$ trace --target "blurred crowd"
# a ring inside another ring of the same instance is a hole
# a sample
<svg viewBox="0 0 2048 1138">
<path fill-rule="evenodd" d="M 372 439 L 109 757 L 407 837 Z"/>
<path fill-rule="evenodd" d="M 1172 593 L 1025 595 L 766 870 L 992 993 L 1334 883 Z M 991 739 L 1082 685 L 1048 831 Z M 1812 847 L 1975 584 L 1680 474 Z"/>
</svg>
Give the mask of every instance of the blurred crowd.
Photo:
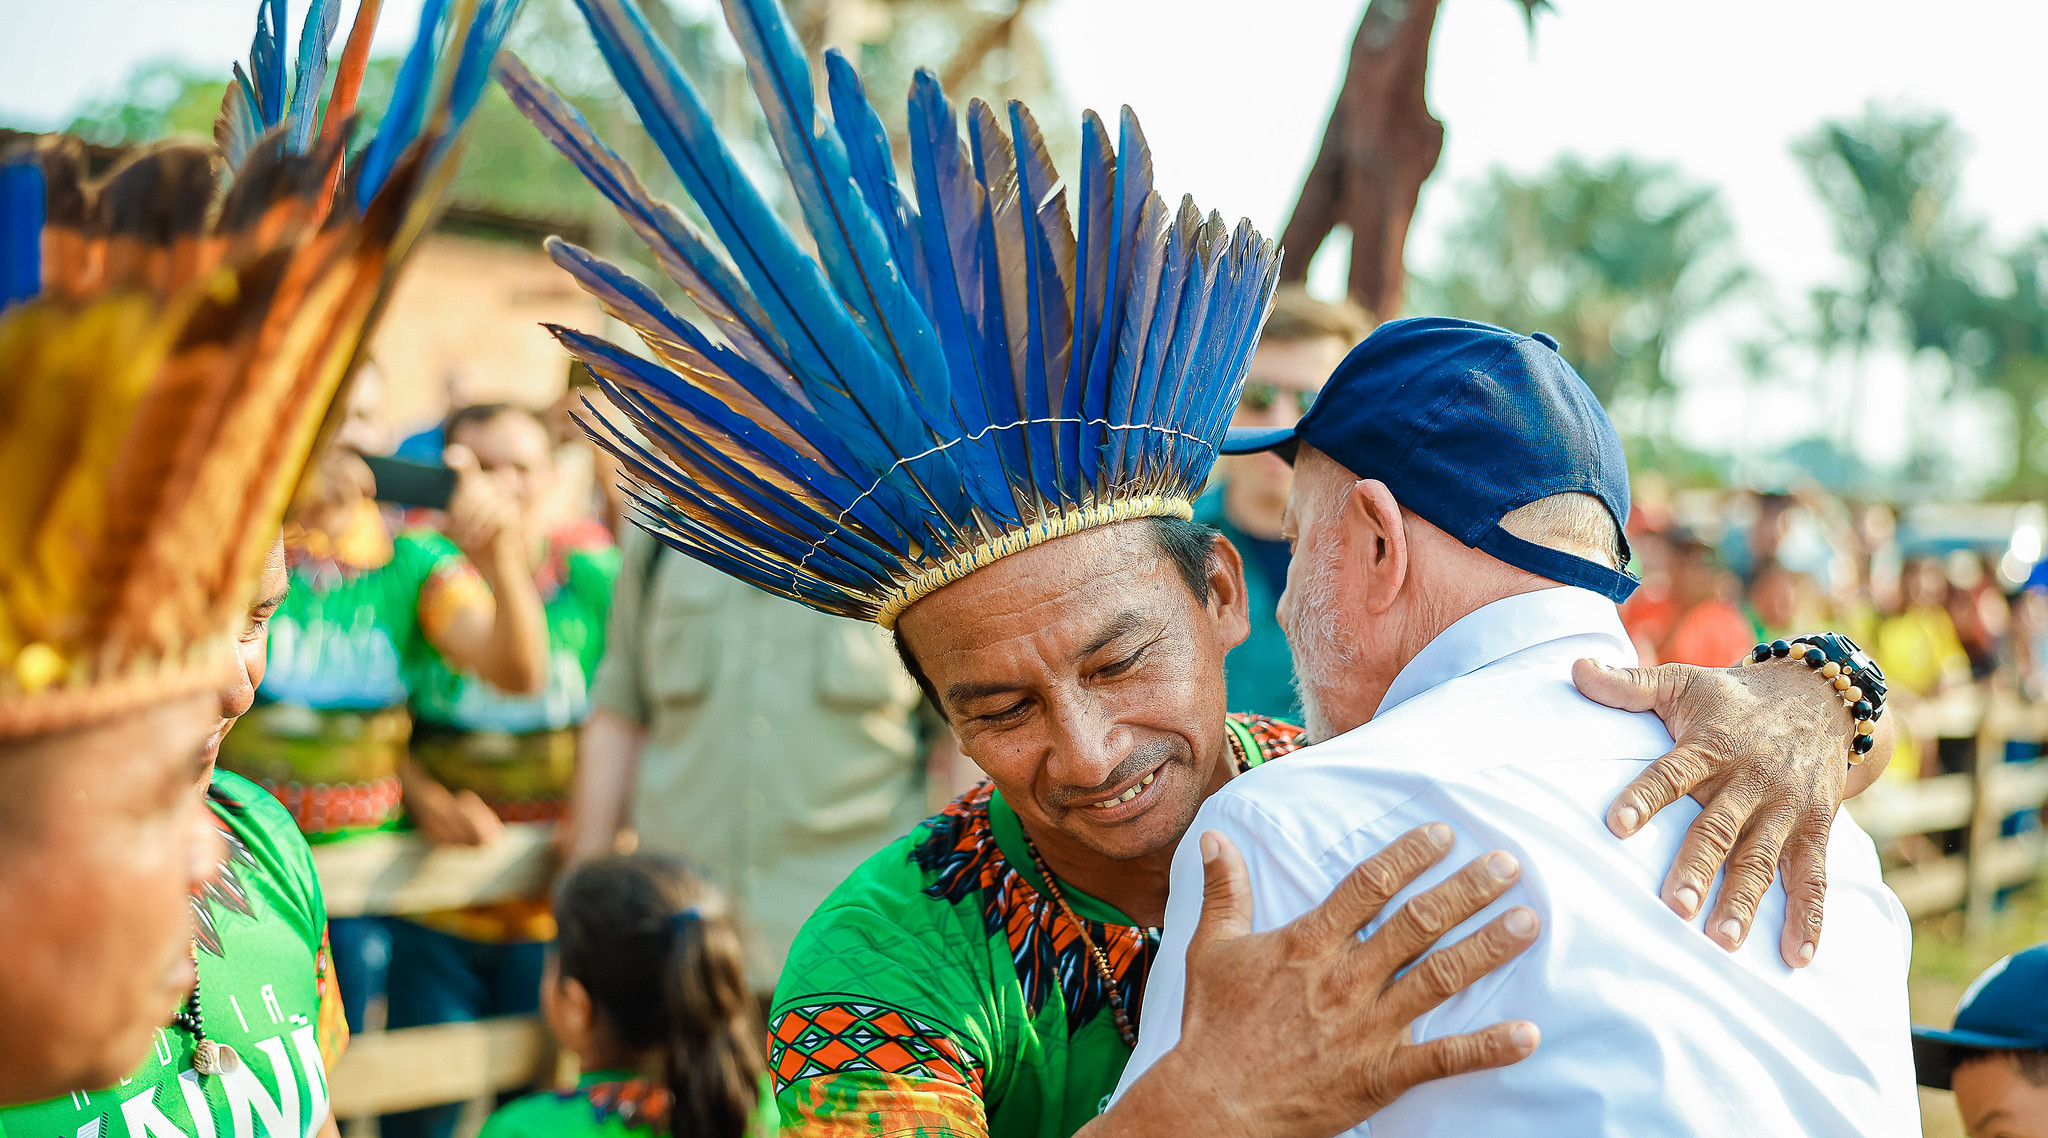
<svg viewBox="0 0 2048 1138">
<path fill-rule="evenodd" d="M 1971 741 L 1934 738 L 1928 706 L 1974 685 L 2000 683 L 2031 701 L 2048 695 L 2048 577 L 2023 550 L 2038 550 L 2038 526 L 2025 511 L 1920 505 L 1904 515 L 1888 504 L 1849 501 L 1818 490 L 1673 492 L 1653 472 L 1636 477 L 1637 499 L 1628 534 L 1642 586 L 1621 612 L 1643 661 L 1727 665 L 1759 643 L 1824 628 L 1845 632 L 1869 651 L 1885 671 L 1902 737 L 1887 778 L 1904 780 L 1969 769 Z"/>
</svg>

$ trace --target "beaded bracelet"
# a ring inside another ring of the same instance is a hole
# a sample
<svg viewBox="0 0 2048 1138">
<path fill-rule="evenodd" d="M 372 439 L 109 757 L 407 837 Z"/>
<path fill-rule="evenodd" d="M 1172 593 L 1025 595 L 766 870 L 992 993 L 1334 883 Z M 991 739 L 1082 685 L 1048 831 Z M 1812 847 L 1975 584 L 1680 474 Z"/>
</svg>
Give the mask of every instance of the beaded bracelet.
<svg viewBox="0 0 2048 1138">
<path fill-rule="evenodd" d="M 1850 765 L 1859 764 L 1874 745 L 1875 724 L 1884 714 L 1886 687 L 1882 671 L 1875 661 L 1848 637 L 1831 632 L 1757 644 L 1749 659 L 1757 663 L 1795 655 L 1830 682 L 1855 717 L 1855 732 L 1851 742 Z"/>
</svg>

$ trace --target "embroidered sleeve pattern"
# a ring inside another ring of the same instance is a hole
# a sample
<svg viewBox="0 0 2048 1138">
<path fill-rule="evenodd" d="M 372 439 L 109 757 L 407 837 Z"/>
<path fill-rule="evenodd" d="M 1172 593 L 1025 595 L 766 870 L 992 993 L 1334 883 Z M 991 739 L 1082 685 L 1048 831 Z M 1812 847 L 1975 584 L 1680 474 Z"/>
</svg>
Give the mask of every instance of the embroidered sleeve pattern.
<svg viewBox="0 0 2048 1138">
<path fill-rule="evenodd" d="M 784 1133 L 816 1138 L 862 1135 L 920 1135 L 932 1138 L 981 1138 L 986 1134 L 981 1065 L 942 1028 L 887 1005 L 849 1001 L 804 1004 L 784 1009 L 770 1026 L 769 1063 L 783 1117 Z"/>
</svg>

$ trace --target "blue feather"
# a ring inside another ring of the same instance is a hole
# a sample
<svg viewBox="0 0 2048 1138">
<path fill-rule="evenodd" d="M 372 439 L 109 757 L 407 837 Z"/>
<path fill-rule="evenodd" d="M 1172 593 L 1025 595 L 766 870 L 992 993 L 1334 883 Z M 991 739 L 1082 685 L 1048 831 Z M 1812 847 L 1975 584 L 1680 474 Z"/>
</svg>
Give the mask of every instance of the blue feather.
<svg viewBox="0 0 2048 1138">
<path fill-rule="evenodd" d="M 1084 113 L 1077 197 L 1077 249 L 1074 286 L 1073 339 L 1067 383 L 1071 395 L 1078 395 L 1075 413 L 1084 420 L 1078 433 L 1082 481 L 1089 486 L 1098 486 L 1104 433 L 1099 424 L 1106 417 L 1107 382 L 1089 383 L 1097 340 L 1103 331 L 1105 315 L 1114 295 L 1107 279 L 1111 256 L 1112 190 L 1115 156 L 1099 117 L 1092 110 Z"/>
<path fill-rule="evenodd" d="M 921 69 L 915 77 L 909 109 L 913 178 L 919 202 L 919 239 L 924 249 L 934 322 L 946 351 L 953 384 L 953 409 L 963 431 L 971 435 L 989 426 L 991 411 L 983 395 L 985 366 L 983 346 L 978 337 L 983 296 L 980 289 L 979 232 L 985 198 L 961 147 L 956 120 L 931 71 Z"/>
<path fill-rule="evenodd" d="M 1180 211 L 1168 229 L 1168 239 L 1151 326 L 1145 338 L 1142 362 L 1138 366 L 1131 416 L 1132 424 L 1146 428 L 1133 433 L 1126 441 L 1126 463 L 1149 480 L 1159 469 L 1167 442 L 1159 430 L 1160 393 L 1166 360 L 1179 330 L 1180 301 L 1193 267 L 1193 239 L 1200 220 L 1191 200 L 1184 195 Z"/>
<path fill-rule="evenodd" d="M 952 378 L 952 409 L 961 436 L 973 444 L 956 448 L 955 463 L 974 483 L 976 504 L 1000 525 L 1017 524 L 1023 505 L 1013 488 L 1025 473 L 1009 471 L 1001 439 L 985 437 L 994 419 L 985 391 L 994 380 L 987 378 L 986 347 L 979 330 L 985 296 L 981 290 L 980 231 L 986 196 L 961 145 L 956 119 L 932 73 L 920 69 L 914 81 L 909 111 L 913 176 L 920 206 L 916 217 L 929 285 L 928 300 Z"/>
<path fill-rule="evenodd" d="M 1110 245 L 1108 274 L 1113 298 L 1128 296 L 1137 258 L 1157 231 L 1142 226 L 1142 215 L 1153 189 L 1153 167 L 1149 150 L 1134 112 L 1126 105 L 1121 110 L 1117 163 L 1111 205 L 1113 231 Z M 1111 323 L 1098 341 L 1095 358 L 1090 361 L 1092 383 L 1102 382 L 1124 335 L 1121 304 L 1112 304 L 1104 318 Z"/>
<path fill-rule="evenodd" d="M 290 147 L 294 153 L 306 153 L 317 125 L 319 103 L 328 65 L 328 50 L 337 28 L 340 9 L 339 0 L 311 0 L 300 34 L 290 105 L 286 117 L 291 126 Z"/>
<path fill-rule="evenodd" d="M 757 367 L 786 374 L 794 370 L 788 348 L 734 267 L 678 211 L 653 199 L 619 156 L 597 138 L 584 117 L 544 82 L 533 76 L 518 59 L 506 52 L 499 61 L 499 79 L 515 106 L 557 147 L 614 206 L 692 303 L 702 310 L 737 351 Z"/>
<path fill-rule="evenodd" d="M 842 473 L 860 469 L 785 373 L 764 372 L 724 346 L 715 344 L 671 311 L 654 292 L 618 268 L 583 249 L 554 237 L 545 246 L 556 263 L 567 271 L 613 316 L 632 327 L 671 370 L 690 377 L 696 385 L 718 387 L 709 393 L 731 406 L 737 401 L 755 403 L 760 411 L 735 406 L 797 449 L 814 448 L 820 458 Z"/>
<path fill-rule="evenodd" d="M 1026 423 L 1030 416 L 1031 396 L 1027 393 L 1030 322 L 1029 262 L 1013 147 L 990 108 L 978 98 L 969 104 L 968 131 L 975 174 L 986 196 L 987 208 L 981 219 L 979 238 L 983 292 L 984 394 L 1008 476 L 1026 495 L 1020 504 L 1041 517 L 1056 512 L 1057 493 L 1049 450 L 1034 454 L 1033 436 Z"/>
<path fill-rule="evenodd" d="M 950 398 L 944 360 L 928 318 L 891 257 L 880 219 L 861 195 L 839 131 L 820 128 L 809 66 L 776 0 L 724 0 L 728 22 L 751 62 L 749 74 L 827 273 L 881 360 L 910 382 L 929 428 L 943 430 Z M 879 397 L 896 400 L 896 392 L 883 388 Z"/>
<path fill-rule="evenodd" d="M 283 0 L 260 0 L 256 29 L 250 52 L 250 76 L 253 81 L 251 95 L 264 129 L 274 128 L 280 121 L 284 110 L 283 36 L 286 14 Z"/>
<path fill-rule="evenodd" d="M 1145 197 L 1137 222 L 1133 223 L 1128 254 L 1131 266 L 1107 400 L 1110 435 L 1109 480 L 1105 490 L 1133 482 L 1138 473 L 1135 457 L 1142 447 L 1133 438 L 1132 426 L 1140 414 L 1138 387 L 1155 316 L 1160 305 L 1170 234 L 1164 220 L 1164 204 L 1155 191 Z"/>
<path fill-rule="evenodd" d="M 732 348 L 707 351 L 727 373 L 745 380 L 750 373 L 772 378 L 808 407 L 815 405 L 802 392 L 787 345 L 730 263 L 675 209 L 652 199 L 619 157 L 594 136 L 583 117 L 509 54 L 500 59 L 500 81 L 516 106 L 557 146 L 616 207 L 688 298 L 710 318 Z M 856 415 L 834 414 L 835 428 L 819 443 L 843 470 L 873 477 L 888 461 L 886 447 Z M 876 486 L 876 499 L 904 526 L 921 513 L 894 483 Z"/>
<path fill-rule="evenodd" d="M 464 121 L 472 112 L 492 74 L 492 67 L 521 0 L 481 0 L 472 31 L 457 58 L 455 70 L 449 85 L 447 112 L 455 122 Z M 454 142 L 452 134 L 443 136 L 436 154 Z"/>
<path fill-rule="evenodd" d="M 240 64 L 235 62 L 216 124 L 216 138 L 229 169 L 240 169 L 263 135 L 263 129 L 255 103 L 254 90 Z"/>
<path fill-rule="evenodd" d="M 569 329 L 549 325 L 549 330 L 576 356 L 590 366 L 600 362 L 659 389 L 683 405 L 730 430 L 733 438 L 771 459 L 800 478 L 806 484 L 830 495 L 843 507 L 863 513 L 862 522 L 884 538 L 899 553 L 909 549 L 907 533 L 884 516 L 870 501 L 855 505 L 860 492 L 855 483 L 785 445 L 765 429 L 733 413 L 722 404 L 659 367 L 604 342 Z"/>
<path fill-rule="evenodd" d="M 642 434 L 657 441 L 671 462 L 690 476 L 680 481 L 660 470 L 646 447 L 630 442 L 616 454 L 636 466 L 636 476 L 656 484 L 668 496 L 698 505 L 701 520 L 718 523 L 715 528 L 747 532 L 756 546 L 774 549 L 793 559 L 802 558 L 820 570 L 884 580 L 895 557 L 890 551 L 856 535 L 851 541 L 824 543 L 835 532 L 825 528 L 817 499 L 792 494 L 749 471 L 748 460 L 759 462 L 762 456 L 735 457 L 703 443 L 704 434 L 717 434 L 712 424 L 677 403 L 664 406 L 621 380 L 612 366 L 601 362 L 600 386 L 615 405 L 626 411 Z M 737 507 L 743 503 L 756 507 L 751 511 Z"/>
<path fill-rule="evenodd" d="M 1199 446 L 1190 436 L 1199 436 L 1205 411 L 1197 412 L 1195 405 L 1208 377 L 1199 370 L 1200 355 L 1208 349 L 1214 337 L 1210 330 L 1216 286 L 1225 269 L 1228 231 L 1220 216 L 1214 213 L 1196 229 L 1190 274 L 1181 299 L 1173 345 L 1162 368 L 1162 382 L 1154 413 L 1155 421 L 1182 424 L 1184 430 L 1172 438 L 1167 457 L 1168 468 L 1183 470 L 1189 448 Z"/>
<path fill-rule="evenodd" d="M 358 166 L 356 192 L 357 209 L 365 208 L 388 176 L 398 157 L 419 133 L 432 76 L 436 34 L 447 0 L 425 0 L 421 12 L 419 29 L 395 79 L 392 96 L 374 136 Z"/>
<path fill-rule="evenodd" d="M 635 7 L 620 0 L 578 0 L 601 50 L 652 137 L 714 229 L 774 325 L 785 333 L 798 379 L 824 414 L 843 416 L 864 463 L 878 477 L 898 468 L 897 463 L 930 450 L 934 435 L 918 413 L 922 401 L 909 398 L 907 381 L 884 363 L 814 261 L 807 256 L 740 170 L 693 87 Z M 957 473 L 949 477 L 905 480 L 903 490 L 929 499 L 941 518 L 960 518 L 965 513 Z M 872 431 L 873 444 L 856 436 L 863 425 Z M 941 452 L 934 466 L 950 467 L 950 458 Z"/>
<path fill-rule="evenodd" d="M 42 234 L 46 213 L 46 184 L 40 164 L 28 151 L 18 151 L 0 166 L 0 312 L 14 304 L 38 296 L 42 290 L 41 254 Z"/>
<path fill-rule="evenodd" d="M 894 263 L 902 267 L 923 307 L 930 310 L 928 274 L 924 266 L 922 247 L 915 235 L 918 229 L 917 211 L 900 189 L 885 128 L 866 95 L 863 83 L 855 69 L 835 47 L 825 53 L 829 97 L 834 125 L 844 145 L 857 187 L 883 228 Z"/>
</svg>

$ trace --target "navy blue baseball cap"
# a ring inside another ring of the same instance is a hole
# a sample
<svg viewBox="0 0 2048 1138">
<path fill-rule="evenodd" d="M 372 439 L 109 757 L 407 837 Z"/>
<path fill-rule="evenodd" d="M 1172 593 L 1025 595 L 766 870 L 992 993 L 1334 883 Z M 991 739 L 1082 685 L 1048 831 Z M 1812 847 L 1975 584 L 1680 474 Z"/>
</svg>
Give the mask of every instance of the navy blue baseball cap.
<svg viewBox="0 0 2048 1138">
<path fill-rule="evenodd" d="M 1985 971 L 1966 989 L 1955 1015 L 1953 1027 L 1946 1030 L 1914 1025 L 1912 1045 L 1919 1084 L 1939 1089 L 1952 1089 L 1953 1072 L 1958 1064 L 1991 1050 L 2048 1050 L 2048 944 L 2041 944 L 2004 958 Z"/>
<path fill-rule="evenodd" d="M 1628 474 L 1621 441 L 1598 400 L 1543 332 L 1525 336 L 1483 323 L 1443 317 L 1417 317 L 1384 323 L 1345 357 L 1302 420 L 1287 428 L 1232 428 L 1221 450 L 1224 455 L 1274 451 L 1291 461 L 1298 445 L 1305 442 L 1359 476 L 1383 482 L 1401 505 L 1468 545 L 1549 580 L 1587 588 L 1621 603 L 1640 582 L 1626 572 L 1522 539 L 1499 527 L 1500 518 L 1517 508 L 1558 493 L 1581 492 L 1601 500 L 1622 530 L 1631 511 Z"/>
</svg>

